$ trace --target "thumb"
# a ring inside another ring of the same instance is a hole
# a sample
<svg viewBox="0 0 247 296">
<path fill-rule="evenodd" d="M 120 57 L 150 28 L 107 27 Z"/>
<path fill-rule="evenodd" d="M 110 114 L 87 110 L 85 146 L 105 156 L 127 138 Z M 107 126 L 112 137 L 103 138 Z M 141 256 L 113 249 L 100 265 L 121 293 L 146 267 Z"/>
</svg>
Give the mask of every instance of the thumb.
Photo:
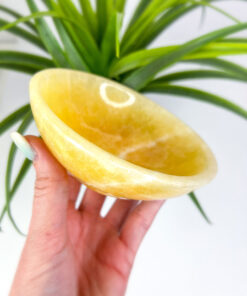
<svg viewBox="0 0 247 296">
<path fill-rule="evenodd" d="M 15 133 L 11 135 L 17 146 L 23 151 L 23 148 L 19 146 L 15 138 L 19 139 L 19 143 L 22 139 L 26 146 L 24 154 L 29 155 L 29 158 L 33 160 L 33 164 L 36 172 L 36 176 L 31 224 L 30 227 L 30 231 L 47 232 L 56 232 L 65 228 L 69 195 L 69 186 L 68 175 L 66 171 L 52 155 L 44 143 L 42 139 L 34 136 L 27 136 L 23 137 L 19 134 Z M 26 152 L 29 148 L 29 153 Z"/>
</svg>

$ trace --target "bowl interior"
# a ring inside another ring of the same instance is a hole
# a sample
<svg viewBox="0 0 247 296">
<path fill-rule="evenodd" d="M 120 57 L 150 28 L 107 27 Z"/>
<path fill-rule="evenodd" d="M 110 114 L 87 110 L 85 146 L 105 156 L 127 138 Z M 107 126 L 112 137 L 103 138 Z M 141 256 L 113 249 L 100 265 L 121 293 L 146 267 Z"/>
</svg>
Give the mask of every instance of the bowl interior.
<svg viewBox="0 0 247 296">
<path fill-rule="evenodd" d="M 101 148 L 113 154 L 130 162 L 149 169 L 172 175 L 183 176 L 191 176 L 201 173 L 207 167 L 207 148 L 203 141 L 189 128 L 167 111 L 141 95 L 119 84 L 91 74 L 76 72 L 60 71 L 51 71 L 39 85 L 39 93 L 52 111 L 67 125 L 80 135 Z"/>
</svg>

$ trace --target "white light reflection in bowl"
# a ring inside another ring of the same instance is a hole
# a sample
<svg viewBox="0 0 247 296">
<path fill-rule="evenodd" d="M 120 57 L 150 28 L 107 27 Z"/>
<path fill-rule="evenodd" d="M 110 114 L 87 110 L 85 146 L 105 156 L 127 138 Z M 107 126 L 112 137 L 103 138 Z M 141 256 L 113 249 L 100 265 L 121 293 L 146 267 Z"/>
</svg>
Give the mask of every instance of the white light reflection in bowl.
<svg viewBox="0 0 247 296">
<path fill-rule="evenodd" d="M 127 107 L 134 104 L 136 99 L 134 95 L 131 93 L 123 89 L 121 86 L 113 85 L 109 83 L 105 82 L 106 83 L 101 84 L 100 89 L 100 94 L 105 103 L 112 106 L 113 107 L 118 108 L 122 108 Z M 115 102 L 110 99 L 107 94 L 107 89 L 108 87 L 112 87 L 121 91 L 130 97 L 125 101 L 123 102 Z"/>
</svg>

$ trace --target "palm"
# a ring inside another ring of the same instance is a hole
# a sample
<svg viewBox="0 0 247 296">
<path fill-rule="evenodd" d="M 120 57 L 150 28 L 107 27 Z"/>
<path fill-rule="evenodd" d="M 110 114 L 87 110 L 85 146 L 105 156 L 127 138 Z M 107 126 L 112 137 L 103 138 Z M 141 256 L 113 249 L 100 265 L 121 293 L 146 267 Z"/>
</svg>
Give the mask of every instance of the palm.
<svg viewBox="0 0 247 296">
<path fill-rule="evenodd" d="M 82 204 L 78 212 L 74 208 L 74 199 L 77 197 L 80 185 L 75 179 L 71 178 L 70 188 L 73 188 L 70 196 L 71 202 L 68 209 L 67 230 L 67 239 L 63 249 L 58 254 L 66 254 L 60 267 L 62 270 L 57 270 L 65 275 L 62 284 L 64 289 L 69 288 L 65 285 L 71 286 L 71 282 L 74 282 L 74 293 L 70 291 L 71 294 L 90 295 L 105 295 L 109 296 L 114 295 L 123 295 L 126 289 L 127 283 L 137 248 L 153 217 L 143 217 L 147 203 L 143 203 L 142 207 L 137 207 L 133 212 L 133 208 L 137 205 L 137 201 L 118 200 L 105 218 L 100 216 L 100 210 L 105 199 L 105 197 L 88 189 Z M 133 222 L 137 223 L 139 235 L 136 235 L 134 231 L 130 231 L 129 225 Z M 161 203 L 153 203 L 157 211 Z M 132 215 L 128 214 L 132 210 Z M 150 209 L 152 203 L 149 203 Z M 127 219 L 128 215 L 129 221 Z"/>
</svg>

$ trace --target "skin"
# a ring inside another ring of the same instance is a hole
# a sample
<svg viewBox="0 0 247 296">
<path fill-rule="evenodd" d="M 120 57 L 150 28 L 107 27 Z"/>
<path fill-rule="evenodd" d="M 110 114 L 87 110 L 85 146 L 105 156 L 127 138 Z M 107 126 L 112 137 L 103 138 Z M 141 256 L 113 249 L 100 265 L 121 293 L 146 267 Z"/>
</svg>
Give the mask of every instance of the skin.
<svg viewBox="0 0 247 296">
<path fill-rule="evenodd" d="M 41 139 L 33 136 L 25 136 L 35 153 L 34 165 L 36 173 L 35 187 L 32 216 L 27 238 L 9 296 L 35 296 L 62 295 L 71 296 L 75 295 L 92 296 L 120 296 L 125 294 L 129 276 L 139 246 L 163 203 L 162 201 L 142 202 L 118 199 L 104 218 L 99 214 L 106 197 L 91 190 L 87 189 L 79 209 L 75 210 L 75 203 L 81 186 L 80 182 L 70 175 L 56 160 L 51 154 Z"/>
</svg>

